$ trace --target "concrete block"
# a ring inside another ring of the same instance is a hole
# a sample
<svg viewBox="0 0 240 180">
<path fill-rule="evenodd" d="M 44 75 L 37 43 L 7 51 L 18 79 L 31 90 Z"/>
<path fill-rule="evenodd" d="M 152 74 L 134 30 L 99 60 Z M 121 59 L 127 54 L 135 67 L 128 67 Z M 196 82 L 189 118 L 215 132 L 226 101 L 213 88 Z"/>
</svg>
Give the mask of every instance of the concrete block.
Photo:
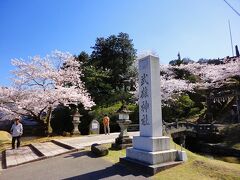
<svg viewBox="0 0 240 180">
<path fill-rule="evenodd" d="M 186 151 L 178 151 L 177 154 L 178 155 L 177 160 L 186 162 L 187 160 L 187 156 Z"/>
<path fill-rule="evenodd" d="M 151 152 L 137 149 L 133 148 L 127 148 L 126 153 L 126 157 L 132 159 L 140 161 L 147 164 L 153 165 L 161 163 L 176 161 L 177 159 L 177 150 L 172 150 L 174 149 L 162 151 Z"/>
<path fill-rule="evenodd" d="M 134 136 L 133 139 L 133 147 L 136 149 L 147 151 L 155 152 L 156 151 L 161 151 L 170 150 L 170 138 L 166 136 L 156 137 L 148 137 L 138 136 Z"/>
</svg>

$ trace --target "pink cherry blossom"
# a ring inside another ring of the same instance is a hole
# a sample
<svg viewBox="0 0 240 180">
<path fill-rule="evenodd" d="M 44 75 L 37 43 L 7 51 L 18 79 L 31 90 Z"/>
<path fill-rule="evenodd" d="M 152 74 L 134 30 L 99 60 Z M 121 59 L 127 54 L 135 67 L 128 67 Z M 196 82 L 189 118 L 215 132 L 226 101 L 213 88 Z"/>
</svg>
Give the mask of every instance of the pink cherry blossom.
<svg viewBox="0 0 240 180">
<path fill-rule="evenodd" d="M 85 109 L 89 109 L 96 104 L 91 99 L 90 95 L 85 88 L 84 84 L 80 78 L 82 74 L 80 65 L 71 54 L 58 51 L 54 51 L 53 53 L 45 57 L 35 56 L 27 60 L 17 59 L 13 59 L 12 63 L 15 68 L 12 72 L 14 76 L 13 79 L 13 86 L 8 88 L 0 87 L 0 112 L 5 115 L 5 119 L 11 117 L 18 115 L 29 115 L 39 117 L 43 111 L 46 111 L 49 107 L 54 108 L 61 103 L 66 105 L 69 104 L 75 104 L 82 103 Z"/>
</svg>

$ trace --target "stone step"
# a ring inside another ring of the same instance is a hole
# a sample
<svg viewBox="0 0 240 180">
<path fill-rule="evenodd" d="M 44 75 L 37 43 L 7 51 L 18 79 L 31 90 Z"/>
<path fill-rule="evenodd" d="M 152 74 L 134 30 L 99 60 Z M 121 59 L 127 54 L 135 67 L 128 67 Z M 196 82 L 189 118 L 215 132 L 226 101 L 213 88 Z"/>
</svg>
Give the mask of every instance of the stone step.
<svg viewBox="0 0 240 180">
<path fill-rule="evenodd" d="M 79 150 L 83 150 L 85 148 L 81 145 L 76 143 L 72 143 L 67 141 L 59 140 L 53 140 L 50 142 L 52 142 L 57 145 L 70 150 L 75 151 Z"/>
<path fill-rule="evenodd" d="M 11 150 L 13 149 L 7 149 L 4 151 L 3 158 L 3 167 L 7 168 L 30 162 L 38 160 L 45 158 L 44 157 L 40 155 L 35 153 L 33 149 L 29 146 L 23 146 L 17 149 Z"/>
<path fill-rule="evenodd" d="M 153 175 L 159 172 L 175 166 L 179 165 L 183 163 L 183 161 L 174 161 L 168 162 L 152 165 L 147 165 L 147 164 L 137 160 L 131 159 L 126 157 L 124 158 L 120 158 L 120 163 L 121 163 L 129 167 L 130 168 L 134 168 L 132 169 L 137 170 L 141 172 L 142 172 L 143 168 L 146 174 Z"/>
<path fill-rule="evenodd" d="M 43 156 L 47 157 L 51 157 L 66 153 L 71 152 L 72 152 L 72 149 L 68 149 L 58 145 L 52 142 L 46 142 L 42 143 L 32 143 L 30 146 L 37 152 Z"/>
<path fill-rule="evenodd" d="M 72 139 L 63 139 L 61 140 L 55 140 L 51 141 L 54 142 L 54 143 L 64 147 L 67 148 L 79 150 L 83 150 L 85 146 L 84 145 L 81 141 Z"/>
</svg>

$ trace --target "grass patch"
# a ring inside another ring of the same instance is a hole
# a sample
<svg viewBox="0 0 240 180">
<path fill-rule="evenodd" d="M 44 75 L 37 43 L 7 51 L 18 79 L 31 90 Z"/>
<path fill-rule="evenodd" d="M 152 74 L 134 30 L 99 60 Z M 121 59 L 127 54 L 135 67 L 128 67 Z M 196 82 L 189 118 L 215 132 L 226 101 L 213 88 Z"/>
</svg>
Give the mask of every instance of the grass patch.
<svg viewBox="0 0 240 180">
<path fill-rule="evenodd" d="M 188 161 L 187 162 L 180 165 L 163 171 L 159 173 L 152 177 L 153 179 L 180 180 L 184 179 L 185 180 L 192 180 L 199 179 L 203 180 L 212 179 L 240 179 L 240 164 L 229 163 L 218 160 L 210 159 L 203 156 L 201 156 L 184 149 L 187 153 L 188 157 Z M 110 150 L 108 155 L 104 157 L 103 158 L 113 163 L 118 163 L 120 157 L 125 157 L 126 155 L 126 150 L 120 150 L 118 151 L 114 150 Z M 181 146 L 177 145 L 172 141 L 171 143 L 171 147 L 180 150 Z"/>
<path fill-rule="evenodd" d="M 108 155 L 103 157 L 105 159 L 113 163 L 117 163 L 119 162 L 119 158 L 125 157 L 126 155 L 126 149 L 121 150 L 117 150 L 111 149 L 111 144 L 106 144 L 105 146 L 109 148 L 109 153 Z"/>
<path fill-rule="evenodd" d="M 5 151 L 5 148 L 9 147 L 11 142 L 11 136 L 8 132 L 4 131 L 0 131 L 0 151 L 1 153 L 4 149 Z"/>
<path fill-rule="evenodd" d="M 5 143 L 10 143 L 11 141 L 11 136 L 8 132 L 4 131 L 0 131 L 0 145 L 7 144 Z"/>
<path fill-rule="evenodd" d="M 188 158 L 187 162 L 181 165 L 166 170 L 161 172 L 154 176 L 154 179 L 175 179 L 173 180 L 180 179 L 232 179 L 240 179 L 240 165 L 238 164 L 229 163 L 217 160 L 209 159 L 207 158 L 187 151 Z"/>
</svg>

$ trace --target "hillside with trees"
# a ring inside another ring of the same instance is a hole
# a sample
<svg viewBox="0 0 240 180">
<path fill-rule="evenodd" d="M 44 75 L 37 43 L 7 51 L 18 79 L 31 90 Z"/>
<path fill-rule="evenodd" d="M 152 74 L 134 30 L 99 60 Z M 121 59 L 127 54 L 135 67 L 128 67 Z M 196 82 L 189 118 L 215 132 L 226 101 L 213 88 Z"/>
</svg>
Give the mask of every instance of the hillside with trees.
<svg viewBox="0 0 240 180">
<path fill-rule="evenodd" d="M 18 116 L 26 116 L 44 125 L 47 132 L 51 133 L 53 127 L 53 132 L 60 134 L 67 132 L 71 132 L 72 113 L 78 108 L 82 116 L 79 128 L 83 134 L 87 134 L 89 125 L 92 119 L 96 119 L 101 123 L 104 114 L 109 114 L 111 121 L 111 127 L 112 131 L 118 131 L 119 128 L 116 122 L 117 118 L 117 110 L 121 107 L 123 103 L 127 105 L 128 109 L 132 111 L 130 118 L 134 124 L 138 124 L 138 104 L 137 51 L 134 47 L 133 40 L 125 33 L 120 33 L 117 35 L 112 35 L 106 38 L 102 37 L 97 38 L 90 55 L 83 51 L 74 56 L 68 53 L 64 53 L 57 51 L 45 57 L 36 56 L 28 60 L 16 59 L 11 62 L 16 68 L 13 72 L 13 87 L 0 87 L 0 102 L 1 120 L 8 119 Z M 240 86 L 240 57 L 211 60 L 200 59 L 197 63 L 189 58 L 181 58 L 179 53 L 177 59 L 172 61 L 167 65 L 160 65 L 161 92 L 163 108 L 163 119 L 167 122 L 173 122 L 177 120 L 199 123 L 206 122 L 211 123 L 216 121 L 223 122 L 231 118 L 233 123 L 238 121 L 233 116 L 237 114 L 237 110 L 232 107 L 236 104 Z"/>
</svg>

